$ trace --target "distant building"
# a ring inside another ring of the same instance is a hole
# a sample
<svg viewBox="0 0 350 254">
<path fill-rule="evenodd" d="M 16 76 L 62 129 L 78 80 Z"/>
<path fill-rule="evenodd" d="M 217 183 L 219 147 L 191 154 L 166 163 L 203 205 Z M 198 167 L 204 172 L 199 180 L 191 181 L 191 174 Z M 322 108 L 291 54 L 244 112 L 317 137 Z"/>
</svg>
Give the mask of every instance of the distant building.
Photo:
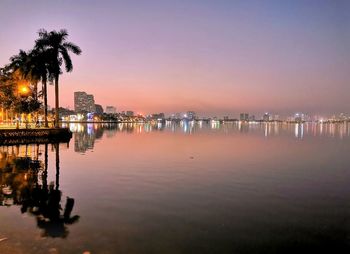
<svg viewBox="0 0 350 254">
<path fill-rule="evenodd" d="M 311 117 L 309 117 L 309 115 L 302 113 L 296 113 L 294 116 L 294 121 L 297 122 L 306 122 L 311 121 Z"/>
<path fill-rule="evenodd" d="M 304 115 L 300 113 L 296 113 L 294 116 L 294 121 L 297 122 L 302 122 L 303 120 L 303 116 L 301 115 Z"/>
<path fill-rule="evenodd" d="M 270 121 L 271 119 L 271 114 L 267 112 L 263 115 L 263 121 Z"/>
<path fill-rule="evenodd" d="M 125 115 L 129 117 L 130 117 L 134 116 L 134 112 L 132 111 L 126 111 Z"/>
<path fill-rule="evenodd" d="M 94 96 L 92 95 L 90 95 L 85 92 L 77 91 L 79 92 L 74 92 L 74 108 L 77 113 L 86 112 L 94 112 L 96 111 L 95 106 Z"/>
<path fill-rule="evenodd" d="M 335 119 L 339 121 L 344 121 L 348 120 L 348 118 L 347 114 L 343 113 L 340 113 L 338 117 Z"/>
<path fill-rule="evenodd" d="M 106 106 L 106 111 L 104 111 L 108 114 L 115 114 L 116 112 L 116 107 L 112 106 Z"/>
<path fill-rule="evenodd" d="M 250 115 L 249 117 L 249 121 L 255 121 L 255 115 Z"/>
<path fill-rule="evenodd" d="M 278 114 L 275 114 L 272 118 L 271 120 L 275 121 L 279 121 L 280 119 L 280 118 Z"/>
<path fill-rule="evenodd" d="M 193 111 L 189 111 L 184 115 L 184 119 L 185 118 L 189 120 L 194 120 L 196 117 L 196 113 Z"/>
<path fill-rule="evenodd" d="M 96 113 L 101 115 L 101 113 L 102 115 L 104 111 L 102 106 L 98 104 L 95 104 L 95 108 L 96 112 L 95 110 Z"/>
<path fill-rule="evenodd" d="M 165 119 L 165 114 L 163 113 L 159 113 L 157 114 L 153 114 L 153 117 L 157 119 Z"/>
<path fill-rule="evenodd" d="M 181 118 L 181 113 L 174 113 L 172 114 L 171 114 L 170 118 L 173 120 L 180 120 Z"/>
<path fill-rule="evenodd" d="M 240 121 L 249 121 L 249 114 L 247 113 L 241 113 L 240 116 Z"/>
</svg>

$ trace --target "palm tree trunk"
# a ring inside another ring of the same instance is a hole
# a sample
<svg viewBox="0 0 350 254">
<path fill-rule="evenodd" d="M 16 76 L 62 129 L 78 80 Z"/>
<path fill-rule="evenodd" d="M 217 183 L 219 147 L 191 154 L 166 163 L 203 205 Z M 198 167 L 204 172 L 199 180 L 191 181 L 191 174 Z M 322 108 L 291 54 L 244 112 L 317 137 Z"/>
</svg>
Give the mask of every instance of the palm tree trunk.
<svg viewBox="0 0 350 254">
<path fill-rule="evenodd" d="M 46 142 L 45 147 L 45 152 L 44 165 L 43 180 L 42 179 L 43 183 L 43 187 L 46 191 L 47 187 L 47 182 L 48 166 L 48 145 Z"/>
<path fill-rule="evenodd" d="M 58 85 L 59 79 L 59 74 L 56 74 L 55 81 L 55 127 L 58 128 L 59 128 L 59 89 Z"/>
<path fill-rule="evenodd" d="M 45 125 L 46 129 L 48 127 L 47 110 L 47 83 L 45 80 L 43 83 L 43 88 L 44 92 L 43 90 L 44 95 L 43 93 L 44 99 L 44 117 Z"/>
<path fill-rule="evenodd" d="M 58 84 L 58 82 L 59 74 L 56 74 L 55 81 L 55 128 L 56 128 L 60 127 L 58 125 L 59 116 L 58 111 L 60 102 L 59 104 Z"/>
</svg>

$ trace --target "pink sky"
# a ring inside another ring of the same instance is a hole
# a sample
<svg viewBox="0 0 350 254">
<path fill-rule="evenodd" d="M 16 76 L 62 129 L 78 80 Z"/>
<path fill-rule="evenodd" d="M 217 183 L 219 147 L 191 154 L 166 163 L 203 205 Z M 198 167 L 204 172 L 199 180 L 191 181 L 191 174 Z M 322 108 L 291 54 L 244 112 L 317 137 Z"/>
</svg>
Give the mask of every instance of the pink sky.
<svg viewBox="0 0 350 254">
<path fill-rule="evenodd" d="M 52 29 L 66 28 L 70 35 L 69 39 L 79 45 L 83 51 L 80 57 L 73 56 L 74 72 L 61 76 L 61 106 L 73 108 L 73 91 L 85 91 L 95 96 L 95 103 L 116 106 L 118 110 L 133 110 L 140 113 L 197 111 L 202 115 L 226 115 L 235 116 L 244 111 L 255 113 L 270 111 L 283 115 L 298 111 L 313 113 L 350 112 L 350 106 L 348 102 L 350 61 L 349 1 L 321 1 L 311 2 L 285 1 L 284 3 L 271 1 L 155 1 L 122 3 L 105 1 L 101 3 L 61 1 L 57 3 L 43 1 L 27 2 L 1 1 L 0 6 L 0 23 L 5 24 L 0 32 L 0 65 L 6 64 L 9 58 L 21 49 L 30 49 L 33 45 L 39 28 Z M 50 87 L 49 102 L 53 106 L 53 87 Z"/>
</svg>

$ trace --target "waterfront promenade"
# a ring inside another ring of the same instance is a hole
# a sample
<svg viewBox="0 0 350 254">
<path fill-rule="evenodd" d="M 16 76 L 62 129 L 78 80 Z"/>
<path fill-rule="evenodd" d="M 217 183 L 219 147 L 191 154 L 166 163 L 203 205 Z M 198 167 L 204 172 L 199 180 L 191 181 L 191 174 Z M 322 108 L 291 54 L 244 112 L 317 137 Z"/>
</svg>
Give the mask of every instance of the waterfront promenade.
<svg viewBox="0 0 350 254">
<path fill-rule="evenodd" d="M 0 144 L 20 144 L 31 143 L 60 142 L 68 142 L 72 136 L 71 131 L 67 128 L 55 128 L 39 127 L 34 124 L 15 125 L 11 124 L 7 125 L 0 124 Z"/>
</svg>

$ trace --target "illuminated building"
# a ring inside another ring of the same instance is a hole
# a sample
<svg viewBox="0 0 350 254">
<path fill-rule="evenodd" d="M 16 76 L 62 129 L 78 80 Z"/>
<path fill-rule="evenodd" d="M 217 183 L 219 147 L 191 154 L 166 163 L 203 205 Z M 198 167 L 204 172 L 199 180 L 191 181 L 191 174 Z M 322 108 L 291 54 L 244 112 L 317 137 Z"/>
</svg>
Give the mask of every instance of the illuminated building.
<svg viewBox="0 0 350 254">
<path fill-rule="evenodd" d="M 263 116 L 263 121 L 270 121 L 271 120 L 271 116 L 267 111 Z"/>
<path fill-rule="evenodd" d="M 102 106 L 98 104 L 95 104 L 95 110 L 97 111 L 94 111 L 98 114 L 103 114 L 104 111 Z"/>
<path fill-rule="evenodd" d="M 74 106 L 75 110 L 77 113 L 86 112 L 94 112 L 96 111 L 94 97 L 93 95 L 90 95 L 85 92 L 83 92 L 77 91 L 79 92 L 74 92 Z"/>
<path fill-rule="evenodd" d="M 189 111 L 184 115 L 184 119 L 185 118 L 189 120 L 194 120 L 196 117 L 196 113 L 193 111 Z"/>
<path fill-rule="evenodd" d="M 116 112 L 116 107 L 112 106 L 106 106 L 106 113 L 109 114 L 115 114 Z"/>
</svg>

